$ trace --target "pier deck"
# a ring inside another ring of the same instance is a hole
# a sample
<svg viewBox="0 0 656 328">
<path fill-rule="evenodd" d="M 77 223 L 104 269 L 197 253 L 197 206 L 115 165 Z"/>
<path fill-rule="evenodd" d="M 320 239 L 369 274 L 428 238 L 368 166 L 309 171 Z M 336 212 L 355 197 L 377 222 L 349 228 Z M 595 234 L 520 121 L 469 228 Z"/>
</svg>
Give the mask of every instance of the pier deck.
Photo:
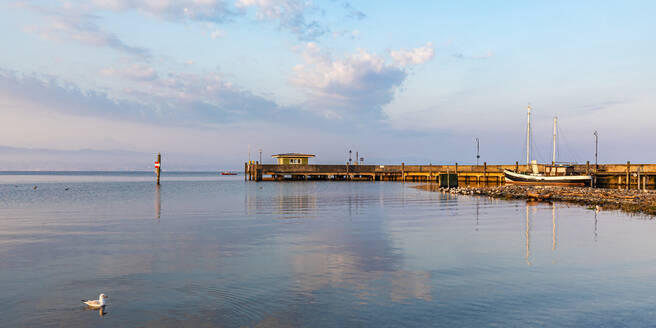
<svg viewBox="0 0 656 328">
<path fill-rule="evenodd" d="M 254 181 L 309 180 L 379 181 L 430 182 L 435 182 L 449 186 L 465 185 L 486 186 L 491 186 L 504 184 L 503 170 L 508 169 L 522 172 L 526 170 L 526 165 L 521 165 L 517 163 L 510 165 L 466 165 L 369 165 L 286 165 L 262 164 L 254 163 L 245 163 L 245 178 Z M 588 164 L 573 165 L 574 173 L 593 175 L 594 186 L 609 188 L 652 189 L 656 188 L 656 164 L 632 164 L 628 162 L 624 164 L 601 164 L 597 166 Z M 548 165 L 538 164 L 539 171 L 543 173 Z"/>
</svg>

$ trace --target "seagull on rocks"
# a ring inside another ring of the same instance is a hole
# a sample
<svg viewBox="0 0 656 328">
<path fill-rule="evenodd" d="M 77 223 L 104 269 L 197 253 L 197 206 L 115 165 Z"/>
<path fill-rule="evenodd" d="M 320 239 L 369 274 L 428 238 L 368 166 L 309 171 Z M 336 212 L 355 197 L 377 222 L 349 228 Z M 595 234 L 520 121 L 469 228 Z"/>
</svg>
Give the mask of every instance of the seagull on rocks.
<svg viewBox="0 0 656 328">
<path fill-rule="evenodd" d="M 101 293 L 98 300 L 82 300 L 82 302 L 88 306 L 93 309 L 96 309 L 104 307 L 106 305 L 105 300 L 105 299 L 109 297 Z"/>
</svg>

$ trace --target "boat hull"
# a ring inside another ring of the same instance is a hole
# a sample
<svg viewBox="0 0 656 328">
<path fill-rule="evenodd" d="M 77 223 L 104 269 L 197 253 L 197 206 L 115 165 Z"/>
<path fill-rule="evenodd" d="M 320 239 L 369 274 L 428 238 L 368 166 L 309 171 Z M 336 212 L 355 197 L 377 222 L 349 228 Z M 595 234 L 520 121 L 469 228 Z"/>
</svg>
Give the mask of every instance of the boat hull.
<svg viewBox="0 0 656 328">
<path fill-rule="evenodd" d="M 504 169 L 505 183 L 524 185 L 540 185 L 563 186 L 589 186 L 592 180 L 591 176 L 584 175 L 570 176 L 541 176 L 521 174 Z"/>
</svg>

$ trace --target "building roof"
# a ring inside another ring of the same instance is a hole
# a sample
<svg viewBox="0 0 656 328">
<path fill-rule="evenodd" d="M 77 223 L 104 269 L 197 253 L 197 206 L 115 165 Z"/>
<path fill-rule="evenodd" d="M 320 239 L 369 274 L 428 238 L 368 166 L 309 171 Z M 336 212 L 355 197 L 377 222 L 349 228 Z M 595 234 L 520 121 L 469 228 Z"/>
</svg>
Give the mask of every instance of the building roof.
<svg viewBox="0 0 656 328">
<path fill-rule="evenodd" d="M 316 156 L 312 154 L 294 153 L 284 153 L 282 154 L 276 154 L 271 156 L 274 158 L 307 158 L 314 157 Z"/>
</svg>

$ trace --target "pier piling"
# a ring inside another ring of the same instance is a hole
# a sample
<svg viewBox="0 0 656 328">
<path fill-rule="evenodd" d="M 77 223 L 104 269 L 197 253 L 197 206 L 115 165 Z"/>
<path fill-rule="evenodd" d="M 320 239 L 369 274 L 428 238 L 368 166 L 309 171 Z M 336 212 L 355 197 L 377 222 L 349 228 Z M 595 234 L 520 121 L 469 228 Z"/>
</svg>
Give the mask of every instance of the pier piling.
<svg viewBox="0 0 656 328">
<path fill-rule="evenodd" d="M 630 180 L 631 182 L 630 176 L 630 172 L 631 166 L 630 161 L 627 161 L 626 168 L 626 190 L 629 190 L 630 188 Z"/>
</svg>

